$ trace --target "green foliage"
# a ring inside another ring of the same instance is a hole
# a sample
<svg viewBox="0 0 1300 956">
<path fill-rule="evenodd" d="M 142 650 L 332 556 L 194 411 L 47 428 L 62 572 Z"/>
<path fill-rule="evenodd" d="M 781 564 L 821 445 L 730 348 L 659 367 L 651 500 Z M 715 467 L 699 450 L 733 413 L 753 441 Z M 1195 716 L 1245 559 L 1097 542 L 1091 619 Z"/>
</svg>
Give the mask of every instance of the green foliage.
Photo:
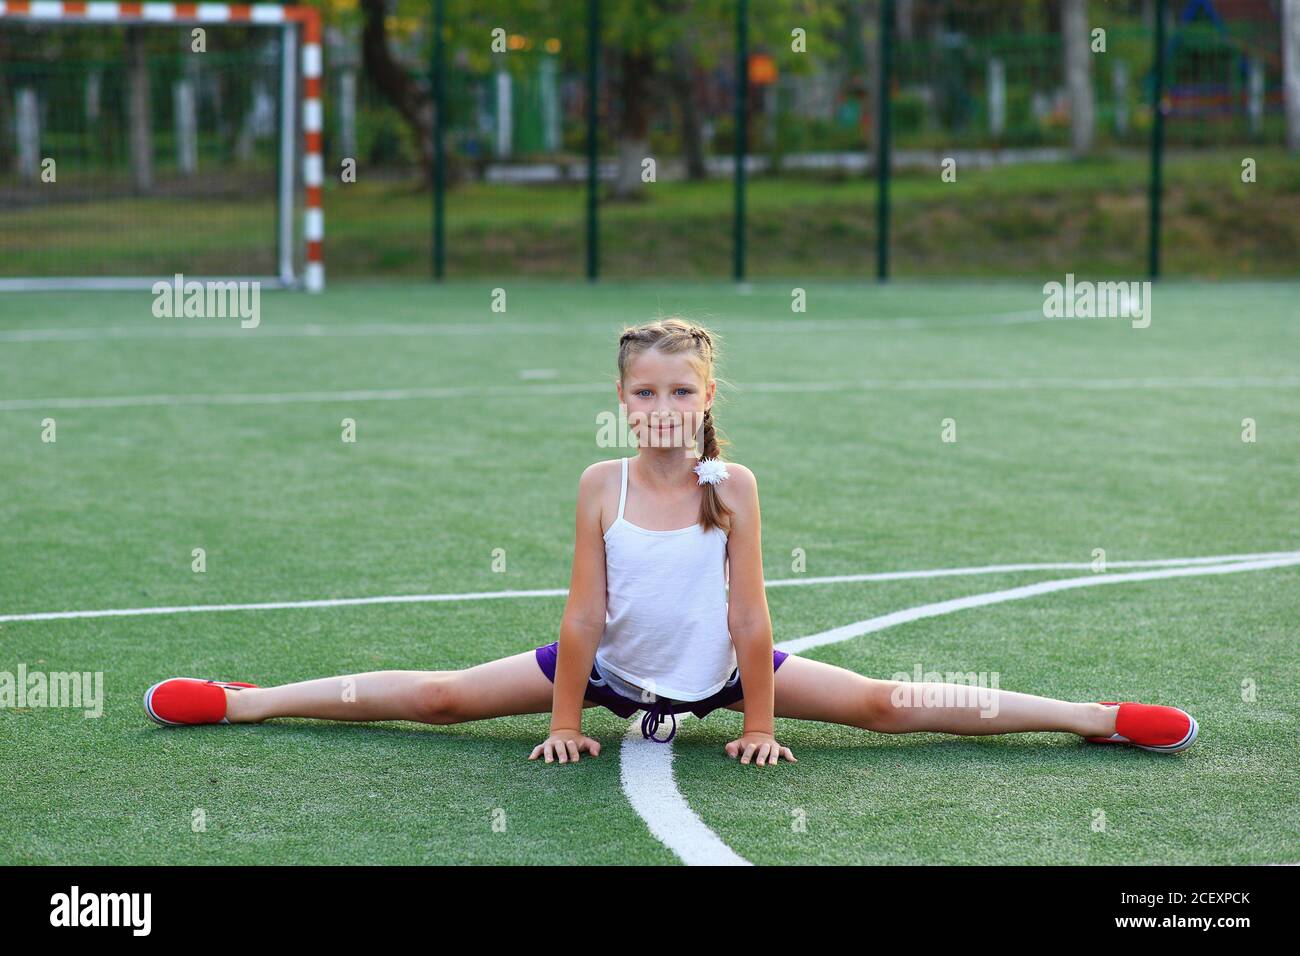
<svg viewBox="0 0 1300 956">
<path fill-rule="evenodd" d="M 367 110 L 359 110 L 357 117 L 357 141 L 359 153 L 367 165 L 378 168 L 407 166 L 417 162 L 418 157 L 409 127 L 393 108 L 376 104 Z"/>
<path fill-rule="evenodd" d="M 924 97 L 916 93 L 900 92 L 893 96 L 891 102 L 891 111 L 892 129 L 902 135 L 917 133 L 924 129 L 927 115 L 927 109 Z"/>
</svg>

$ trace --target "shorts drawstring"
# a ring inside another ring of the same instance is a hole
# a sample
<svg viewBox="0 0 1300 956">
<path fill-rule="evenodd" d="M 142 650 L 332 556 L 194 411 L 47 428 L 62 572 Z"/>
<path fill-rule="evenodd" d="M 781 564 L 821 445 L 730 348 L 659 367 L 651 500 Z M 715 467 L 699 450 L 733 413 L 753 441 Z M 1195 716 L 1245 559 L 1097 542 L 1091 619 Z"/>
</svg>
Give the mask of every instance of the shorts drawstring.
<svg viewBox="0 0 1300 956">
<path fill-rule="evenodd" d="M 677 728 L 675 716 L 671 708 L 673 701 L 657 697 L 642 719 L 642 731 L 643 737 L 657 743 L 669 743 L 675 735 Z M 660 741 L 655 735 L 665 716 L 672 720 L 672 728 L 668 736 Z"/>
</svg>

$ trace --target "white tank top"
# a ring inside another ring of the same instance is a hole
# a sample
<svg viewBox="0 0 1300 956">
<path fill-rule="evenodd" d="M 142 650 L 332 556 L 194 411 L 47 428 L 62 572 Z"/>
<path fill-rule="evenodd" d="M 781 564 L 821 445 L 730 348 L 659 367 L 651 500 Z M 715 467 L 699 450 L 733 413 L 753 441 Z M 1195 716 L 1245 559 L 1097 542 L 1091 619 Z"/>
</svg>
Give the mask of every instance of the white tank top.
<svg viewBox="0 0 1300 956">
<path fill-rule="evenodd" d="M 724 688 L 738 663 L 728 627 L 725 566 L 728 533 L 717 527 L 705 532 L 699 522 L 687 528 L 657 532 L 631 524 L 623 517 L 627 494 L 629 458 L 623 458 L 618 517 L 605 533 L 607 589 L 607 622 L 596 653 L 597 668 L 617 688 L 623 682 L 661 697 L 681 701 L 702 700 Z"/>
</svg>

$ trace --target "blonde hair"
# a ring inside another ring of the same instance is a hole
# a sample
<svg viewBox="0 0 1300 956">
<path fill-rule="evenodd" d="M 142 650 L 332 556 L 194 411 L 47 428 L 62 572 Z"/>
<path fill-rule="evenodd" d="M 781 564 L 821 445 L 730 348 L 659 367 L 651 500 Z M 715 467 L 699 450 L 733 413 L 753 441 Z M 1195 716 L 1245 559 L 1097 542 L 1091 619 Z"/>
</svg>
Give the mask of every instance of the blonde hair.
<svg viewBox="0 0 1300 956">
<path fill-rule="evenodd" d="M 632 327 L 625 327 L 620 339 L 618 358 L 619 382 L 625 382 L 628 366 L 637 355 L 652 350 L 671 355 L 684 353 L 706 384 L 711 379 L 721 381 L 716 376 L 717 335 L 704 327 L 674 314 Z M 728 531 L 729 517 L 734 513 L 722 503 L 714 484 L 705 484 L 699 519 L 706 532 L 717 527 Z M 704 412 L 699 460 L 721 457 L 721 448 L 732 443 L 718 436 L 711 409 Z"/>
</svg>

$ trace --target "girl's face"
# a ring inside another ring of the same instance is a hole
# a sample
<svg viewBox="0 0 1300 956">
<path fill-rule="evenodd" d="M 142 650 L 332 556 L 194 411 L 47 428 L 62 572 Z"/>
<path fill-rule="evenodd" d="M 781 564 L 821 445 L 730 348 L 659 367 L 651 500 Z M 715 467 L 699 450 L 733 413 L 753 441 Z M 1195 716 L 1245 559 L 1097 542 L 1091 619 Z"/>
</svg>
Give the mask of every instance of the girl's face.
<svg viewBox="0 0 1300 956">
<path fill-rule="evenodd" d="M 639 447 L 690 447 L 698 444 L 704 412 L 711 407 L 716 383 L 705 383 L 686 353 L 671 355 L 648 349 L 633 358 L 619 387 L 620 400 L 627 410 L 628 422 L 634 433 Z"/>
</svg>

